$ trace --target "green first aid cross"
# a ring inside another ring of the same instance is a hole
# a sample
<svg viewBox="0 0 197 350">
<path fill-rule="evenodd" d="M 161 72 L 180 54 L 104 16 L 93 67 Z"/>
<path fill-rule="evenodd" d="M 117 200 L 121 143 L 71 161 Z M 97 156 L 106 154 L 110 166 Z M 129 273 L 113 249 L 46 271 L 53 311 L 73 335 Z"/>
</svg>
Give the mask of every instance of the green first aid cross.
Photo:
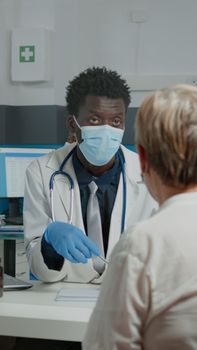
<svg viewBox="0 0 197 350">
<path fill-rule="evenodd" d="M 19 61 L 20 63 L 29 62 L 35 62 L 35 46 L 19 46 Z"/>
</svg>

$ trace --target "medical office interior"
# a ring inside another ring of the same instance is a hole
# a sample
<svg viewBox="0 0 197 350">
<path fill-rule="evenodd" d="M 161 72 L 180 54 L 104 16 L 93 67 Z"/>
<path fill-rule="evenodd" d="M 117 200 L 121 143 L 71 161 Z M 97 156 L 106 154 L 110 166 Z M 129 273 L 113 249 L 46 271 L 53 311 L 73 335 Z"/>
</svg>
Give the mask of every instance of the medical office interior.
<svg viewBox="0 0 197 350">
<path fill-rule="evenodd" d="M 29 271 L 24 249 L 22 213 L 24 176 L 24 169 L 32 159 L 64 144 L 67 138 L 66 121 L 65 88 L 70 80 L 81 71 L 91 66 L 104 66 L 117 72 L 126 78 L 131 89 L 132 101 L 127 113 L 126 124 L 126 131 L 123 142 L 129 149 L 135 149 L 133 125 L 137 108 L 145 96 L 155 89 L 178 83 L 186 83 L 197 85 L 197 48 L 196 41 L 197 23 L 196 19 L 197 7 L 197 0 L 31 0 L 0 0 L 0 216 L 0 255 L 6 273 L 29 280 Z"/>
</svg>

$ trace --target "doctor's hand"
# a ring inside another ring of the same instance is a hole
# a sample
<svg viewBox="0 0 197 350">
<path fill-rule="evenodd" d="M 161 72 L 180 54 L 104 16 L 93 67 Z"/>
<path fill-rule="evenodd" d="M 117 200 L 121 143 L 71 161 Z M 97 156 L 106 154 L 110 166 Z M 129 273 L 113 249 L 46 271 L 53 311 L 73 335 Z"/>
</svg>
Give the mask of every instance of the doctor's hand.
<svg viewBox="0 0 197 350">
<path fill-rule="evenodd" d="M 88 259 L 94 255 L 99 256 L 100 254 L 99 250 L 96 244 L 84 234 L 82 230 L 71 224 L 66 223 L 58 221 L 49 224 L 46 229 L 44 233 L 44 237 L 47 243 L 51 245 L 55 250 L 59 254 L 65 258 L 73 263 L 87 263 Z"/>
</svg>

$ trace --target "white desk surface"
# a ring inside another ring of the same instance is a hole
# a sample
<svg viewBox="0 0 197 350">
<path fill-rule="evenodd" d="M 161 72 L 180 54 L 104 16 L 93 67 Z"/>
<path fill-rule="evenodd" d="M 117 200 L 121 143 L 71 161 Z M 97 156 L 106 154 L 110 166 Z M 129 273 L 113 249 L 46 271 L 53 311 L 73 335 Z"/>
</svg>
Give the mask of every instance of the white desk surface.
<svg viewBox="0 0 197 350">
<path fill-rule="evenodd" d="M 88 288 L 88 285 L 66 283 L 60 282 L 62 283 L 45 284 L 40 282 L 35 282 L 33 287 L 29 289 L 21 291 L 4 291 L 3 297 L 0 300 L 0 335 L 34 338 L 51 339 L 74 341 L 82 341 L 93 308 L 95 303 L 91 302 L 87 303 L 77 302 L 59 302 L 55 301 L 56 294 L 61 288 L 78 287 Z"/>
</svg>

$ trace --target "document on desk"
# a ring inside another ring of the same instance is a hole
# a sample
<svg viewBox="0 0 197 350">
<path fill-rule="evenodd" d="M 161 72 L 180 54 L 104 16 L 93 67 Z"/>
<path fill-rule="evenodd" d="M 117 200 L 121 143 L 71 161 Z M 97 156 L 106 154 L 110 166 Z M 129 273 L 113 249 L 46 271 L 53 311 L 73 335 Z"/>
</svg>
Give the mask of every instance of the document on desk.
<svg viewBox="0 0 197 350">
<path fill-rule="evenodd" d="M 100 287 L 90 286 L 88 286 L 88 288 L 79 287 L 63 288 L 58 292 L 56 297 L 55 300 L 56 301 L 67 302 L 81 302 L 79 303 L 88 302 L 93 302 L 95 303 L 98 297 L 100 291 Z"/>
</svg>

